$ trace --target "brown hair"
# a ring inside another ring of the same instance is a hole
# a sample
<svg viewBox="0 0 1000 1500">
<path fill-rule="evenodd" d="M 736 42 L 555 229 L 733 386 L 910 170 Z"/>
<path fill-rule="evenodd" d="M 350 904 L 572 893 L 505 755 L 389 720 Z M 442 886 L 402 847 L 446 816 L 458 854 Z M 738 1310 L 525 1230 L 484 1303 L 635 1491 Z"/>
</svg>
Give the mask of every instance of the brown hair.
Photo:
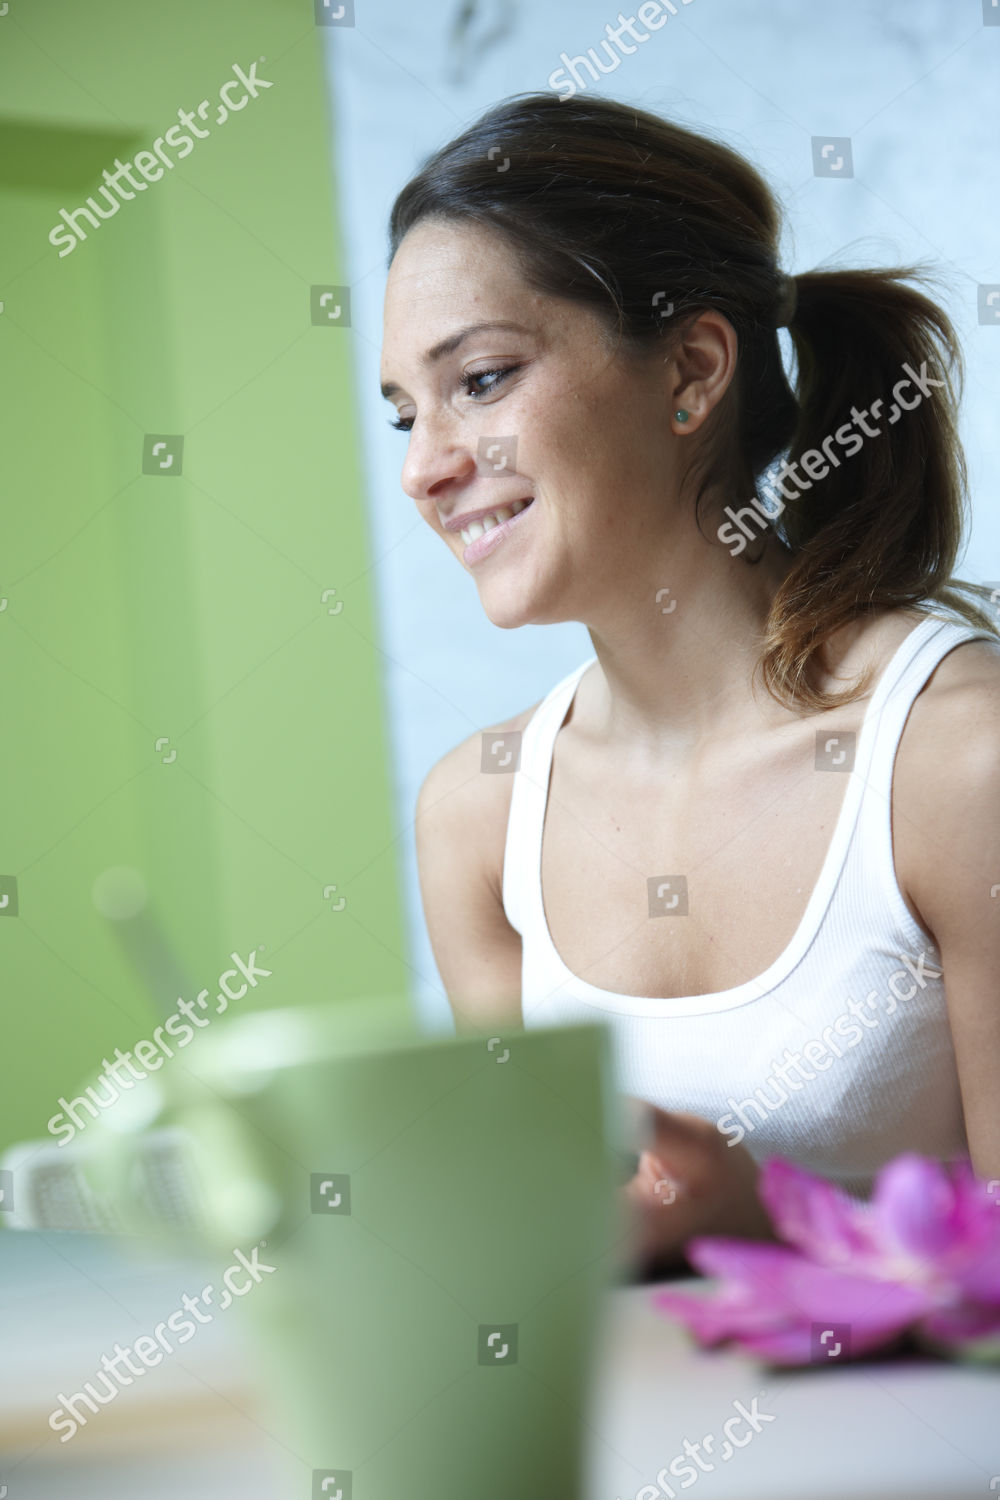
<svg viewBox="0 0 1000 1500">
<path fill-rule="evenodd" d="M 796 303 L 788 325 L 796 364 L 794 390 L 784 373 L 775 314 L 789 292 L 777 262 L 780 210 L 766 182 L 747 160 L 722 143 L 605 96 L 563 98 L 543 91 L 505 98 L 428 159 L 398 194 L 389 224 L 389 263 L 407 231 L 424 219 L 473 222 L 503 236 L 532 288 L 589 306 L 632 349 L 670 348 L 688 322 L 709 307 L 723 312 L 738 334 L 737 372 L 709 420 L 694 514 L 710 484 L 731 495 L 754 497 L 764 471 L 787 450 L 791 463 L 832 436 L 857 410 L 883 399 L 881 432 L 784 505 L 780 526 L 795 561 L 772 600 L 759 667 L 769 692 L 787 706 L 812 711 L 850 702 L 867 689 L 870 673 L 840 693 L 824 693 L 814 681 L 824 643 L 833 632 L 866 612 L 936 602 L 973 624 L 999 635 L 993 615 L 958 592 L 985 599 L 986 588 L 951 577 L 964 529 L 967 473 L 957 433 L 957 404 L 964 376 L 961 348 L 948 315 L 910 282 L 934 279 L 926 265 L 876 269 L 818 269 L 795 277 Z M 904 364 L 943 383 L 891 424 L 885 421 Z"/>
</svg>

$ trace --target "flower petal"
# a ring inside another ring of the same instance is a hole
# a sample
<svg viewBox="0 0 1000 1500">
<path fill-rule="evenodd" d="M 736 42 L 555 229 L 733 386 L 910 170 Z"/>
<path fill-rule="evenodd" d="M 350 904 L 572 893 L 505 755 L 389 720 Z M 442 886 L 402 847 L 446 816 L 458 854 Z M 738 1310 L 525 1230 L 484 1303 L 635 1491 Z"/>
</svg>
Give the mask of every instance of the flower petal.
<svg viewBox="0 0 1000 1500">
<path fill-rule="evenodd" d="M 956 1305 L 932 1311 L 919 1321 L 918 1327 L 932 1338 L 945 1343 L 960 1344 L 984 1338 L 1000 1336 L 1000 1307 L 966 1301 Z"/>
<path fill-rule="evenodd" d="M 909 1152 L 891 1161 L 878 1173 L 873 1194 L 877 1233 L 887 1255 L 907 1255 L 932 1268 L 963 1242 L 963 1220 L 955 1187 L 942 1163 Z"/>
<path fill-rule="evenodd" d="M 709 1237 L 692 1240 L 685 1251 L 692 1264 L 706 1274 L 722 1278 L 713 1291 L 694 1294 L 679 1291 L 659 1293 L 654 1299 L 658 1306 L 680 1318 L 699 1342 L 714 1343 L 729 1337 L 759 1357 L 798 1363 L 814 1359 L 812 1334 L 819 1325 L 834 1324 L 849 1326 L 851 1355 L 864 1353 L 895 1337 L 918 1318 L 934 1309 L 934 1293 L 924 1287 L 851 1275 L 811 1261 L 787 1247 Z"/>
<path fill-rule="evenodd" d="M 867 1206 L 854 1200 L 841 1189 L 784 1159 L 774 1158 L 763 1163 L 758 1181 L 758 1192 L 782 1238 L 797 1246 L 816 1260 L 840 1266 L 870 1255 L 874 1247 L 869 1226 L 870 1212 Z"/>
<path fill-rule="evenodd" d="M 701 1345 L 711 1345 L 728 1338 L 739 1337 L 752 1328 L 763 1328 L 784 1322 L 781 1314 L 762 1304 L 758 1305 L 725 1289 L 717 1292 L 689 1293 L 679 1290 L 660 1290 L 653 1294 L 653 1304 L 685 1325 Z"/>
</svg>

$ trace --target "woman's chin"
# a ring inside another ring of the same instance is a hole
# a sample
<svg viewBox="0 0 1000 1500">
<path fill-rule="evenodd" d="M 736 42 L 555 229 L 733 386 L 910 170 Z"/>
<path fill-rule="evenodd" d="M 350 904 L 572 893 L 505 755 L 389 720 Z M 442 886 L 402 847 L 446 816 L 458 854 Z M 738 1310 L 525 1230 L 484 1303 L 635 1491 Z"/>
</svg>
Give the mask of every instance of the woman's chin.
<svg viewBox="0 0 1000 1500">
<path fill-rule="evenodd" d="M 508 630 L 532 623 L 539 623 L 527 608 L 524 599 L 513 599 L 505 601 L 495 601 L 491 599 L 482 601 L 484 611 L 491 624 L 500 629 Z"/>
</svg>

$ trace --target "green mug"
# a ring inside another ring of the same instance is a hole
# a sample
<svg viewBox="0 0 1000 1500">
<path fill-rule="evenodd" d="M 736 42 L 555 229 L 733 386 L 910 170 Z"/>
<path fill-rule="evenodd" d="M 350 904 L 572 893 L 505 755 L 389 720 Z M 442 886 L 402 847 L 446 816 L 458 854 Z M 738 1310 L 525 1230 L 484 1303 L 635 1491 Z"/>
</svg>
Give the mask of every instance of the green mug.
<svg viewBox="0 0 1000 1500">
<path fill-rule="evenodd" d="M 201 1184 L 202 1247 L 258 1268 L 239 1294 L 262 1354 L 262 1381 L 278 1434 L 292 1455 L 287 1494 L 307 1500 L 511 1500 L 515 1495 L 580 1500 L 584 1428 L 604 1289 L 615 1277 L 627 1228 L 618 1192 L 621 1164 L 607 1034 L 601 1025 L 581 1025 L 487 1037 L 421 1037 L 377 1020 L 378 1002 L 255 1013 L 203 1037 L 184 1068 L 158 1074 L 159 1112 L 131 1134 L 101 1129 L 100 1171 L 105 1189 L 132 1229 L 148 1229 L 127 1186 L 148 1131 L 180 1126 Z"/>
</svg>

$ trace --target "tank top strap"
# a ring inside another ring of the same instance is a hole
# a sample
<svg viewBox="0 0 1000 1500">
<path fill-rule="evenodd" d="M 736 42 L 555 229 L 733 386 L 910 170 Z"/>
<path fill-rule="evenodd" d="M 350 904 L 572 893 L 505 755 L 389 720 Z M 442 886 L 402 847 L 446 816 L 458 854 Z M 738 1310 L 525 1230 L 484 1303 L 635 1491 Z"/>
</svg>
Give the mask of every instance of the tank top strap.
<svg viewBox="0 0 1000 1500">
<path fill-rule="evenodd" d="M 520 935 L 524 932 L 523 904 L 526 880 L 530 880 L 540 861 L 544 811 L 555 741 L 581 676 L 597 658 L 593 654 L 555 685 L 540 703 L 522 732 L 519 756 L 513 779 L 505 845 L 502 881 L 502 902 L 507 920 Z"/>
<path fill-rule="evenodd" d="M 858 737 L 850 790 L 825 873 L 831 886 L 836 882 L 858 818 L 877 818 L 881 826 L 876 844 L 884 867 L 879 875 L 895 881 L 891 836 L 891 785 L 896 754 L 912 703 L 936 665 L 956 645 L 970 639 L 997 640 L 996 634 L 966 622 L 947 618 L 927 610 L 927 617 L 906 636 L 877 680 Z M 543 821 L 555 740 L 582 675 L 598 657 L 592 655 L 557 683 L 543 699 L 522 732 L 519 758 L 513 781 L 506 835 L 502 883 L 503 908 L 509 922 L 523 937 L 526 912 L 524 902 L 539 874 Z"/>
<path fill-rule="evenodd" d="M 974 625 L 930 614 L 904 640 L 877 685 L 872 704 L 876 725 L 868 747 L 866 780 L 887 790 L 900 739 L 913 702 L 934 669 L 955 646 L 967 640 L 981 638 L 996 641 L 995 635 Z"/>
<path fill-rule="evenodd" d="M 861 736 L 864 748 L 859 747 L 859 763 L 854 767 L 865 789 L 860 801 L 860 816 L 877 823 L 876 838 L 867 846 L 882 867 L 871 873 L 893 890 L 896 882 L 891 823 L 891 793 L 896 756 L 913 702 L 940 661 L 957 645 L 971 639 L 997 640 L 993 633 L 972 624 L 929 613 L 926 619 L 913 629 L 900 646 L 877 683 L 865 720 L 871 724 L 870 734 Z"/>
</svg>

